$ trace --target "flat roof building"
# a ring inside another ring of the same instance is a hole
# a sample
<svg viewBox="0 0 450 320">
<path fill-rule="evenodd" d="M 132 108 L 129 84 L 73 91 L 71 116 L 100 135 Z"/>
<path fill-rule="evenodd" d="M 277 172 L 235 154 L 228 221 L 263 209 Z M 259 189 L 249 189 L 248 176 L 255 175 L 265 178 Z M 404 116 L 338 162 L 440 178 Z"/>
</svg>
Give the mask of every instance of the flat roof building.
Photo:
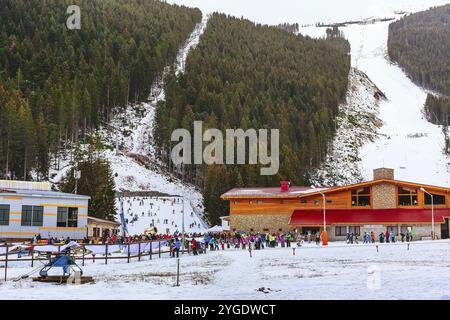
<svg viewBox="0 0 450 320">
<path fill-rule="evenodd" d="M 88 235 L 87 233 L 88 238 L 98 240 L 104 237 L 112 236 L 114 234 L 118 235 L 120 231 L 119 227 L 121 224 L 115 221 L 107 220 L 94 217 L 88 217 Z"/>
<path fill-rule="evenodd" d="M 35 235 L 40 234 L 42 238 L 57 237 L 69 237 L 72 239 L 82 239 L 87 235 L 88 213 L 88 208 L 89 196 L 52 191 L 49 182 L 32 182 L 22 181 L 0 180 L 0 239 L 30 239 Z"/>
</svg>

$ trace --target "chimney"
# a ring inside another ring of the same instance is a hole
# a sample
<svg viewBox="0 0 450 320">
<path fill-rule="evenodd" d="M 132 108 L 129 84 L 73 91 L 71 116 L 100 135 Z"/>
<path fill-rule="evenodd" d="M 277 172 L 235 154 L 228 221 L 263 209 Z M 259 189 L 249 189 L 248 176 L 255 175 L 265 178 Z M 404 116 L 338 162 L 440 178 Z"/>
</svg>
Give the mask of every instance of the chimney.
<svg viewBox="0 0 450 320">
<path fill-rule="evenodd" d="M 373 180 L 385 179 L 389 179 L 394 180 L 394 169 L 386 168 L 378 168 L 373 170 Z"/>
<path fill-rule="evenodd" d="M 281 192 L 285 192 L 289 191 L 290 182 L 288 181 L 282 181 L 280 182 L 281 188 Z"/>
</svg>

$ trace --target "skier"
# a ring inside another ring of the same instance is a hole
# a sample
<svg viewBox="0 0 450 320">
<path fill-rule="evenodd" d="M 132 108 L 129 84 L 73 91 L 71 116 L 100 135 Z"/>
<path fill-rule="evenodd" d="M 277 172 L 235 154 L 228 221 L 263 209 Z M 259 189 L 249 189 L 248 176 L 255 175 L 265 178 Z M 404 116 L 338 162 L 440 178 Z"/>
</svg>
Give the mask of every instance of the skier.
<svg viewBox="0 0 450 320">
<path fill-rule="evenodd" d="M 411 226 L 410 235 L 410 241 L 413 241 L 414 236 L 414 232 L 412 227 Z"/>
<path fill-rule="evenodd" d="M 175 243 L 173 251 L 173 257 L 175 257 L 175 252 L 176 254 L 177 259 L 179 256 L 179 252 L 181 245 L 181 243 L 179 239 L 177 238 L 175 241 Z"/>
<path fill-rule="evenodd" d="M 291 232 L 288 232 L 286 236 L 286 245 L 287 247 L 291 247 L 291 243 L 292 237 Z"/>
<path fill-rule="evenodd" d="M 319 245 L 320 243 L 320 233 L 318 230 L 315 235 L 315 239 L 316 245 Z"/>
</svg>

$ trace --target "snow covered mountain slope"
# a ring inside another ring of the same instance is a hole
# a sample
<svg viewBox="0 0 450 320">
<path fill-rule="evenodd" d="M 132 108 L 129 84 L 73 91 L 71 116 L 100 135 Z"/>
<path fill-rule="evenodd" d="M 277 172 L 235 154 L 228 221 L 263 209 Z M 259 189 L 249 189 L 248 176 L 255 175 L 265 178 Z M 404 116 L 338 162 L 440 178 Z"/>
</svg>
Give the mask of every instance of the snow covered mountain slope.
<svg viewBox="0 0 450 320">
<path fill-rule="evenodd" d="M 101 156 L 109 161 L 113 172 L 117 191 L 157 191 L 172 196 L 184 196 L 189 195 L 189 212 L 194 211 L 195 218 L 198 228 L 206 228 L 203 215 L 203 196 L 194 186 L 183 182 L 167 174 L 162 170 L 155 158 L 152 136 L 155 108 L 158 102 L 164 99 L 164 76 L 173 66 L 177 73 L 184 71 L 185 63 L 189 50 L 195 47 L 198 43 L 207 23 L 208 16 L 204 16 L 202 20 L 195 28 L 178 53 L 174 64 L 166 67 L 162 76 L 153 85 L 147 102 L 136 104 L 130 103 L 125 109 L 115 115 L 110 124 L 105 124 L 99 131 L 102 141 L 107 147 L 101 152 Z M 53 170 L 51 174 L 53 183 L 58 183 L 70 169 L 70 162 L 68 159 L 63 162 L 60 170 Z M 141 233 L 150 224 L 142 218 L 143 224 L 136 222 L 133 228 L 137 233 Z M 164 209 L 160 214 L 160 220 L 168 219 L 172 221 L 173 217 L 166 217 Z M 135 215 L 136 204 L 131 200 L 131 209 Z M 117 144 L 119 151 L 114 150 Z M 177 216 L 181 214 L 177 211 Z M 170 230 L 174 229 L 170 226 Z"/>
<path fill-rule="evenodd" d="M 389 22 L 378 22 L 373 24 L 350 25 L 341 28 L 351 45 L 352 65 L 367 74 L 370 79 L 385 93 L 387 100 L 380 102 L 379 117 L 384 124 L 379 131 L 379 138 L 372 142 L 368 142 L 361 146 L 359 153 L 360 159 L 359 166 L 363 179 L 370 179 L 372 175 L 372 169 L 378 167 L 388 167 L 396 169 L 396 179 L 407 180 L 439 185 L 449 185 L 450 169 L 449 161 L 443 153 L 444 139 L 441 127 L 430 123 L 423 116 L 423 109 L 426 97 L 426 91 L 415 85 L 399 67 L 391 62 L 387 56 L 387 39 Z M 325 28 L 310 27 L 302 28 L 300 32 L 316 36 L 320 34 L 324 35 Z"/>
<path fill-rule="evenodd" d="M 123 197 L 124 216 L 128 221 L 127 228 L 130 235 L 142 234 L 145 230 L 155 225 L 158 233 L 168 233 L 181 232 L 183 229 L 183 197 L 137 197 Z M 186 233 L 200 232 L 204 232 L 206 226 L 197 215 L 186 197 L 184 223 L 184 229 Z M 120 208 L 120 201 L 116 198 L 116 205 Z M 116 218 L 120 221 L 119 217 Z"/>
<path fill-rule="evenodd" d="M 168 175 L 159 168 L 159 164 L 155 160 L 155 156 L 152 138 L 155 110 L 157 103 L 164 99 L 164 76 L 173 66 L 178 74 L 184 71 L 185 63 L 189 50 L 196 46 L 206 26 L 208 17 L 206 15 L 196 27 L 179 52 L 174 65 L 165 67 L 163 76 L 155 82 L 151 90 L 149 101 L 141 104 L 135 105 L 130 104 L 124 112 L 117 114 L 111 123 L 108 130 L 103 130 L 104 140 L 114 146 L 118 139 L 121 149 L 119 153 L 109 150 L 103 151 L 103 157 L 108 159 L 115 174 L 116 188 L 120 191 L 137 191 L 141 190 L 150 191 L 157 191 L 171 195 L 183 196 L 188 194 L 190 201 L 186 205 L 194 215 L 188 225 L 195 221 L 196 227 L 192 231 L 204 230 L 206 226 L 203 215 L 203 195 L 194 187 Z M 180 220 L 181 214 L 179 210 L 172 216 L 167 216 L 165 208 L 158 211 L 160 223 L 153 222 L 163 233 L 168 229 L 172 232 L 181 226 Z M 129 207 L 133 215 L 140 215 L 144 212 L 147 219 L 143 218 L 133 223 L 130 232 L 138 234 L 143 232 L 145 228 L 151 226 L 148 217 L 148 208 L 139 214 L 135 201 L 130 200 Z M 163 220 L 179 221 L 173 224 L 163 226 Z M 165 207 L 164 203 L 157 204 L 159 200 L 154 199 L 155 206 Z"/>
<path fill-rule="evenodd" d="M 363 180 L 359 165 L 360 157 L 360 148 L 365 144 L 374 141 L 381 136 L 378 129 L 384 124 L 379 117 L 379 103 L 385 99 L 383 94 L 364 73 L 352 67 L 349 76 L 348 90 L 345 103 L 339 105 L 339 113 L 336 120 L 337 130 L 333 142 L 328 151 L 327 157 L 320 169 L 312 176 L 312 180 L 315 184 L 322 185 L 333 185 L 337 183 L 355 183 Z"/>
</svg>

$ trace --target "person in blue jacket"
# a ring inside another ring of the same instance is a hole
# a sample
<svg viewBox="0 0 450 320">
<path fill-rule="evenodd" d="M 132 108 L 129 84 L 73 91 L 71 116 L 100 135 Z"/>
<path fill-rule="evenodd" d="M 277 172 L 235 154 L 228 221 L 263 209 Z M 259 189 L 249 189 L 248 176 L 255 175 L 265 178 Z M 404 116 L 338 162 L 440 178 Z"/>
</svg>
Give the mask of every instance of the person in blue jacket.
<svg viewBox="0 0 450 320">
<path fill-rule="evenodd" d="M 179 257 L 179 251 L 181 247 L 181 241 L 177 238 L 174 245 L 173 252 L 173 257 L 175 257 L 175 253 L 177 258 Z"/>
</svg>

